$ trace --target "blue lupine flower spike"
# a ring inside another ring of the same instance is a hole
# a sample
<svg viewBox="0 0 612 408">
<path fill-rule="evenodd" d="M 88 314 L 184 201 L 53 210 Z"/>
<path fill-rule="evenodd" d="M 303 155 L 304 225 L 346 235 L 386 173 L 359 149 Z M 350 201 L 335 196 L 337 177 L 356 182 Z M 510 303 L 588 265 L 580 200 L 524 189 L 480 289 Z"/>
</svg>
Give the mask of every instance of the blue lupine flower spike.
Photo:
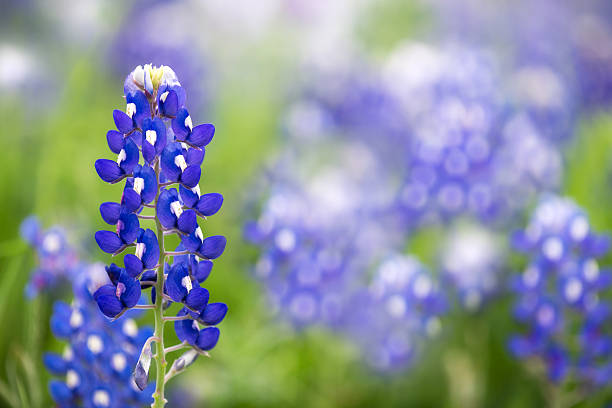
<svg viewBox="0 0 612 408">
<path fill-rule="evenodd" d="M 70 243 L 63 229 L 56 227 L 44 231 L 35 218 L 27 218 L 22 225 L 22 236 L 36 249 L 38 262 L 36 271 L 26 289 L 29 296 L 33 296 L 42 291 L 57 292 L 55 284 L 65 280 L 72 284 L 74 298 L 71 305 L 59 300 L 54 303 L 50 324 L 52 334 L 66 344 L 62 353 L 48 352 L 43 355 L 43 364 L 54 377 L 47 385 L 55 406 L 62 408 L 75 407 L 117 407 L 134 408 L 152 404 L 153 383 L 141 392 L 131 377 L 132 367 L 137 363 L 142 346 L 154 331 L 147 327 L 139 328 L 133 319 L 134 315 L 122 317 L 112 324 L 97 310 L 100 306 L 107 315 L 117 316 L 140 301 L 140 286 L 125 270 L 114 265 L 105 270 L 103 264 L 91 264 L 79 258 L 76 250 Z M 91 295 L 95 291 L 98 302 Z"/>
<path fill-rule="evenodd" d="M 516 248 L 529 256 L 529 262 L 521 274 L 511 283 L 517 297 L 513 314 L 524 330 L 509 340 L 509 351 L 519 359 L 540 359 L 547 368 L 549 381 L 560 384 L 569 377 L 587 387 L 601 387 L 607 385 L 612 377 L 612 338 L 604 327 L 610 315 L 611 304 L 600 294 L 612 284 L 611 272 L 600 267 L 597 259 L 605 254 L 608 242 L 607 238 L 594 233 L 585 212 L 569 199 L 550 195 L 542 199 L 536 208 L 527 227 L 513 235 L 513 242 Z"/>
<path fill-rule="evenodd" d="M 197 221 L 216 214 L 222 206 L 223 196 L 217 193 L 201 194 L 199 184 L 205 147 L 211 143 L 215 130 L 212 124 L 195 125 L 184 104 L 185 94 L 173 70 L 165 66 L 144 65 L 136 68 L 125 80 L 124 89 L 127 104 L 125 111 L 115 110 L 112 115 L 117 130 L 109 130 L 106 136 L 109 148 L 117 156 L 117 160 L 99 159 L 94 166 L 101 179 L 112 184 L 125 180 L 122 196 L 118 202 L 105 202 L 100 207 L 101 218 L 108 224 L 116 226 L 114 231 L 97 231 L 94 238 L 101 249 L 109 254 L 118 255 L 129 249 L 123 258 L 124 267 L 112 264 L 106 268 L 108 283 L 99 286 L 93 295 L 101 312 L 110 319 L 117 319 L 131 309 L 152 309 L 156 316 L 155 332 L 145 343 L 135 365 L 133 383 L 141 390 L 148 387 L 149 368 L 152 357 L 156 362 L 156 377 L 153 408 L 165 405 L 164 392 L 165 383 L 192 363 L 199 354 L 206 353 L 216 346 L 221 332 L 217 327 L 227 313 L 227 304 L 209 303 L 210 293 L 202 284 L 210 274 L 213 261 L 225 251 L 226 240 L 223 235 L 205 237 Z M 166 351 L 164 347 L 163 321 L 176 320 L 177 334 L 192 350 L 179 357 L 166 373 Z M 164 235 L 177 234 L 183 243 L 174 251 L 164 251 Z M 178 316 L 164 317 L 164 311 L 171 302 L 182 304 L 184 313 Z M 115 389 L 101 388 L 95 392 L 111 405 L 116 400 Z M 60 384 L 51 387 L 59 400 L 69 398 L 69 392 Z M 140 304 L 141 292 L 151 288 L 152 304 Z M 155 223 L 155 230 L 140 226 L 145 222 Z M 62 365 L 49 358 L 55 370 L 62 370 Z M 155 356 L 151 351 L 152 342 L 157 344 Z"/>
</svg>

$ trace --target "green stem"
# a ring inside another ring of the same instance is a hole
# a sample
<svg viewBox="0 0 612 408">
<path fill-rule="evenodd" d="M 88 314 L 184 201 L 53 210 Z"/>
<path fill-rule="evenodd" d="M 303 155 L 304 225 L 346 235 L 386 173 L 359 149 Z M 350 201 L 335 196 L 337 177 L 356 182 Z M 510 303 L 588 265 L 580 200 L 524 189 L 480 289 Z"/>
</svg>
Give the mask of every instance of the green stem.
<svg viewBox="0 0 612 408">
<path fill-rule="evenodd" d="M 153 395 L 154 401 L 151 408 L 164 408 L 166 401 L 164 396 L 165 378 L 167 363 L 165 358 L 164 341 L 163 300 L 164 272 L 163 268 L 166 254 L 164 247 L 164 239 L 163 230 L 157 215 L 157 203 L 161 189 L 158 187 L 155 203 L 156 213 L 155 217 L 156 221 L 157 236 L 159 242 L 160 252 L 159 265 L 157 269 L 157 281 L 155 285 L 156 297 L 154 312 L 155 320 L 155 335 L 158 339 L 156 346 L 157 351 L 155 356 L 156 366 L 156 388 Z M 160 168 L 158 160 L 155 165 L 155 171 L 159 181 Z"/>
</svg>

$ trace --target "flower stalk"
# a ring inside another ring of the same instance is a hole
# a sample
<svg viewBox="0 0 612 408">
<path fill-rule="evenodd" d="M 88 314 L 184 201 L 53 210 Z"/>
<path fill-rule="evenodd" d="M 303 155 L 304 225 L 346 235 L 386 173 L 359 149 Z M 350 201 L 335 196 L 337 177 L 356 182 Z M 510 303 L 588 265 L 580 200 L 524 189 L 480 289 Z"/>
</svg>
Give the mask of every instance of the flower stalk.
<svg viewBox="0 0 612 408">
<path fill-rule="evenodd" d="M 153 395 L 154 401 L 151 407 L 158 408 L 164 407 L 166 401 L 164 396 L 165 386 L 165 374 L 167 363 L 165 358 L 164 341 L 164 327 L 163 302 L 164 284 L 164 273 L 163 268 L 166 256 L 164 242 L 163 228 L 157 216 L 157 202 L 159 198 L 159 193 L 160 187 L 158 187 L 155 201 L 156 215 L 155 214 L 157 235 L 159 238 L 159 251 L 160 255 L 157 270 L 157 281 L 155 285 L 156 293 L 159 294 L 156 298 L 154 311 L 155 327 L 155 335 L 158 339 L 156 346 L 157 351 L 155 355 L 156 367 L 156 388 Z M 158 161 L 155 166 L 155 172 L 158 181 L 160 178 L 160 170 Z"/>
<path fill-rule="evenodd" d="M 170 67 L 138 66 L 127 78 L 124 87 L 127 104 L 125 112 L 115 109 L 113 116 L 117 129 L 106 133 L 109 147 L 118 160 L 98 159 L 95 166 L 100 178 L 111 184 L 126 180 L 120 203 L 106 202 L 99 207 L 104 222 L 116 226 L 116 231 L 99 231 L 94 235 L 101 250 L 117 256 L 132 248 L 134 252 L 123 255 L 124 268 L 113 263 L 105 269 L 110 280 L 95 291 L 94 297 L 101 311 L 109 318 L 116 319 L 131 309 L 149 309 L 153 311 L 155 324 L 154 334 L 143 348 L 133 376 L 138 389 L 143 390 L 148 386 L 150 361 L 155 360 L 156 378 L 151 407 L 156 408 L 165 407 L 165 383 L 194 361 L 195 357 L 215 347 L 220 334 L 216 325 L 222 321 L 228 311 L 224 303 L 209 303 L 210 292 L 201 285 L 209 275 L 215 259 L 223 253 L 226 243 L 224 236 L 204 236 L 198 222 L 219 211 L 224 197 L 217 193 L 201 194 L 199 184 L 205 148 L 213 139 L 214 127 L 211 123 L 194 126 L 186 108 L 184 91 Z M 175 332 L 182 343 L 165 349 L 164 344 L 164 323 L 173 320 Z M 184 347 L 192 349 L 176 360 L 172 369 L 168 370 L 167 353 Z M 166 249 L 163 237 L 176 233 L 181 242 L 179 247 Z M 177 316 L 165 317 L 163 312 L 172 302 L 184 305 Z M 155 221 L 155 230 L 141 228 L 141 221 Z M 152 305 L 147 303 L 141 292 L 151 289 Z M 144 208 L 154 208 L 154 215 L 141 214 Z M 156 351 L 153 355 L 150 345 L 154 340 Z"/>
</svg>

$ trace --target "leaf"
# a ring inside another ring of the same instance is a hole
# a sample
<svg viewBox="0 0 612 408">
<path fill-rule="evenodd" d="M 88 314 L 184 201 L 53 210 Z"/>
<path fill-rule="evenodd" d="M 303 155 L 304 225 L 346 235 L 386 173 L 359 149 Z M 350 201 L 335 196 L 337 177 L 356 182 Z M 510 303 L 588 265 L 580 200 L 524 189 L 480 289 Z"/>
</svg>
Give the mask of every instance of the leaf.
<svg viewBox="0 0 612 408">
<path fill-rule="evenodd" d="M 5 382 L 0 380 L 0 396 L 12 407 L 19 408 L 17 396 L 11 392 L 9 387 Z"/>
</svg>

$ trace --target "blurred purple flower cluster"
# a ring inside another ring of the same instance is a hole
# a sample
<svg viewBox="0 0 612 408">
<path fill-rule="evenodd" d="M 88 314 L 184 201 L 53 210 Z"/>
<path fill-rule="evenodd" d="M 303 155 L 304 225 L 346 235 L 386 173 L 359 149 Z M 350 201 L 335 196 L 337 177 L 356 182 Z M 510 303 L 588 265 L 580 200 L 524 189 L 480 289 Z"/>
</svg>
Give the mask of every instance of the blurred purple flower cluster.
<svg viewBox="0 0 612 408">
<path fill-rule="evenodd" d="M 74 298 L 71 305 L 59 300 L 54 303 L 50 324 L 53 335 L 66 344 L 63 354 L 49 352 L 44 354 L 44 363 L 49 372 L 56 377 L 49 382 L 49 391 L 58 407 L 105 407 L 114 406 L 137 407 L 152 401 L 151 395 L 154 384 L 147 391 L 141 392 L 132 379 L 132 368 L 136 363 L 145 340 L 152 334 L 152 328 L 144 327 L 139 329 L 134 319 L 138 312 L 133 312 L 112 323 L 102 316 L 93 297 L 94 292 L 99 286 L 110 282 L 103 264 L 85 262 L 79 258 L 76 248 L 69 243 L 65 231 L 57 226 L 44 230 L 36 217 L 30 217 L 22 222 L 21 230 L 23 238 L 38 252 L 38 265 L 26 289 L 27 296 L 35 296 L 43 292 L 50 293 L 57 290 L 60 283 L 71 284 Z"/>
<path fill-rule="evenodd" d="M 77 253 L 74 248 L 67 243 L 65 231 L 61 227 L 55 226 L 43 231 L 38 218 L 31 216 L 22 222 L 20 229 L 22 238 L 35 249 L 37 257 L 37 264 L 31 275 L 30 280 L 26 286 L 25 291 L 27 297 L 32 298 L 43 292 L 48 292 L 53 289 L 57 289 L 63 284 L 69 284 L 76 279 L 79 271 L 80 263 Z"/>
<path fill-rule="evenodd" d="M 472 312 L 507 288 L 504 273 L 510 269 L 505 253 L 510 230 L 519 223 L 526 211 L 542 194 L 557 193 L 562 185 L 564 148 L 573 136 L 580 113 L 605 103 L 609 78 L 597 69 L 608 65 L 605 46 L 612 46 L 608 23 L 595 15 L 602 5 L 574 8 L 545 1 L 532 8 L 527 1 L 510 7 L 507 16 L 474 0 L 461 7 L 439 0 L 439 16 L 453 15 L 449 40 L 436 43 L 402 42 L 380 61 L 352 52 L 319 62 L 315 58 L 304 67 L 302 79 L 291 96 L 282 123 L 286 146 L 268 172 L 265 186 L 252 198 L 260 209 L 246 228 L 246 237 L 262 250 L 254 272 L 263 285 L 274 308 L 300 328 L 323 323 L 359 343 L 372 366 L 384 370 L 408 365 L 418 350 L 418 339 L 441 330 L 440 319 L 455 297 L 460 306 Z M 412 239 L 432 229 L 443 231 L 444 239 L 432 244 L 438 256 L 433 275 L 410 254 Z M 483 40 L 488 29 L 499 36 Z M 419 287 L 432 299 L 419 298 Z M 516 17 L 516 24 L 507 24 L 508 15 Z M 482 24 L 469 25 L 469 21 L 487 21 Z M 604 46 L 593 46 L 599 38 Z M 578 20 L 578 27 L 567 25 Z"/>
<path fill-rule="evenodd" d="M 526 113 L 509 105 L 503 91 L 505 85 L 491 57 L 483 51 L 452 45 L 437 48 L 416 42 L 400 45 L 378 68 L 357 58 L 350 68 L 315 68 L 289 108 L 283 122 L 288 145 L 269 173 L 271 177 L 257 200 L 262 200 L 260 215 L 246 229 L 247 237 L 263 250 L 254 273 L 263 282 L 274 307 L 299 326 L 322 323 L 361 341 L 370 356 L 374 343 L 379 356 L 370 361 L 378 368 L 390 368 L 409 361 L 417 347 L 403 355 L 390 351 L 391 333 L 397 333 L 397 319 L 405 319 L 404 340 L 415 339 L 428 330 L 413 323 L 442 315 L 444 307 L 416 307 L 408 282 L 388 291 L 370 271 L 385 269 L 386 259 L 402 253 L 410 236 L 433 225 L 450 225 L 465 216 L 500 229 L 541 191 L 555 188 L 560 177 L 561 154 Z M 449 242 L 441 267 L 446 291 L 455 287 L 462 304 L 473 311 L 499 289 L 503 257 L 487 234 L 479 230 L 469 232 L 470 246 Z M 407 315 L 393 312 L 389 302 L 399 304 L 395 295 L 405 296 Z M 437 306 L 447 303 L 443 291 L 431 292 Z M 439 286 L 431 274 L 422 269 L 432 288 Z M 364 330 L 363 336 L 351 336 L 357 326 Z M 358 325 L 353 322 L 367 315 L 372 316 Z"/>
<path fill-rule="evenodd" d="M 520 277 L 514 279 L 513 288 L 518 298 L 514 308 L 514 316 L 525 328 L 524 333 L 511 339 L 509 348 L 519 358 L 539 358 L 546 364 L 550 380 L 560 382 L 572 374 L 578 381 L 597 386 L 606 385 L 612 378 L 612 336 L 606 328 L 606 323 L 610 317 L 611 306 L 601 295 L 612 285 L 612 272 L 600 267 L 597 259 L 608 253 L 610 241 L 609 236 L 601 236 L 594 233 L 585 213 L 569 199 L 552 196 L 542 199 L 536 208 L 527 227 L 515 234 L 513 241 L 517 249 L 529 256 L 529 263 Z M 576 333 L 570 327 L 578 327 Z"/>
</svg>

